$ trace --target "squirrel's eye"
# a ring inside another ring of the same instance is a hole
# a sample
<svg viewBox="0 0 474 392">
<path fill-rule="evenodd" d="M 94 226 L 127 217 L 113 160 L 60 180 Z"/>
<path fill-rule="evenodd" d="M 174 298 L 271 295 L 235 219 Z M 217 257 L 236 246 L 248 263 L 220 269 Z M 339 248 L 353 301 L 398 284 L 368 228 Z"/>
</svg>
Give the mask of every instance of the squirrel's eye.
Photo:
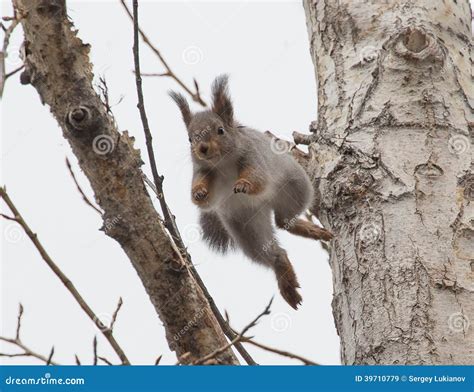
<svg viewBox="0 0 474 392">
<path fill-rule="evenodd" d="M 224 133 L 224 128 L 223 127 L 219 127 L 217 131 L 219 135 L 225 134 Z"/>
<path fill-rule="evenodd" d="M 190 143 L 192 143 L 192 139 L 189 137 L 188 139 Z"/>
</svg>

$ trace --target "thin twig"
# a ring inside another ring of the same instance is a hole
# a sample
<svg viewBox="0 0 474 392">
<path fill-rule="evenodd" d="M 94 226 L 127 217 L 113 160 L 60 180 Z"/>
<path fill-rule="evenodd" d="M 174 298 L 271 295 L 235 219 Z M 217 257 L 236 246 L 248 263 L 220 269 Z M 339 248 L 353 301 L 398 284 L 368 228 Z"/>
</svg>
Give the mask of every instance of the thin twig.
<svg viewBox="0 0 474 392">
<path fill-rule="evenodd" d="M 113 365 L 107 358 L 100 356 L 98 356 L 98 359 L 102 361 L 108 365 L 110 366 L 114 366 Z"/>
<path fill-rule="evenodd" d="M 23 305 L 20 302 L 19 306 L 19 310 L 17 318 L 17 323 L 16 336 L 15 340 L 20 341 L 20 336 L 21 322 L 24 311 Z"/>
<path fill-rule="evenodd" d="M 93 343 L 93 364 L 95 367 L 98 363 L 97 343 L 97 338 L 98 337 L 94 336 Z"/>
<path fill-rule="evenodd" d="M 26 67 L 25 66 L 24 64 L 11 71 L 5 75 L 5 80 L 12 76 Z"/>
<path fill-rule="evenodd" d="M 161 363 L 162 355 L 160 355 L 155 361 L 154 365 L 157 366 L 155 365 L 159 365 L 160 361 Z"/>
<path fill-rule="evenodd" d="M 193 365 L 198 365 L 207 363 L 210 359 L 215 359 L 218 355 L 227 350 L 237 343 L 241 341 L 246 332 L 250 329 L 254 327 L 263 316 L 270 314 L 270 308 L 273 301 L 273 297 L 269 303 L 261 313 L 253 320 L 238 334 L 237 334 L 235 338 L 224 346 L 197 360 L 193 362 Z"/>
<path fill-rule="evenodd" d="M 290 358 L 299 360 L 306 365 L 319 365 L 313 361 L 296 354 L 290 353 L 290 352 L 274 348 L 268 346 L 254 341 L 252 337 L 248 337 L 244 336 L 250 329 L 254 327 L 263 316 L 270 314 L 270 309 L 273 299 L 272 299 L 263 311 L 239 333 L 234 332 L 236 333 L 236 337 L 230 342 L 224 346 L 201 358 L 193 362 L 193 365 L 208 364 L 215 359 L 215 357 L 224 351 L 228 349 L 234 345 L 238 342 L 248 343 L 267 351 L 283 356 Z"/>
<path fill-rule="evenodd" d="M 86 204 L 90 206 L 91 207 L 102 216 L 103 214 L 87 197 L 84 192 L 80 186 L 74 173 L 71 166 L 70 162 L 66 156 L 66 164 L 70 174 L 78 190 Z"/>
<path fill-rule="evenodd" d="M 0 97 L 2 97 L 6 80 L 8 76 L 7 76 L 5 60 L 7 56 L 7 51 L 11 35 L 16 27 L 20 22 L 20 18 L 14 17 L 11 21 L 10 25 L 4 31 L 4 36 L 2 50 L 0 53 Z"/>
<path fill-rule="evenodd" d="M 22 342 L 20 338 L 21 323 L 24 310 L 23 306 L 20 303 L 19 310 L 17 320 L 16 334 L 15 338 L 8 338 L 0 336 L 0 341 L 2 341 L 14 345 L 24 351 L 20 353 L 0 353 L 0 357 L 11 357 L 9 358 L 18 357 L 33 357 L 38 359 L 48 365 L 58 365 L 57 363 L 52 361 L 52 355 L 50 354 L 48 358 L 42 355 L 35 352 L 25 345 Z M 54 347 L 53 352 L 54 354 Z"/>
<path fill-rule="evenodd" d="M 290 353 L 290 352 L 277 349 L 268 346 L 257 342 L 252 339 L 244 337 L 243 336 L 242 340 L 244 343 L 248 343 L 267 351 L 283 356 L 290 358 L 299 360 L 305 364 L 306 365 L 319 365 L 319 364 L 296 354 Z"/>
<path fill-rule="evenodd" d="M 53 356 L 55 351 L 54 345 L 51 350 L 47 360 L 46 365 L 47 366 L 51 365 Z"/>
<path fill-rule="evenodd" d="M 195 93 L 183 82 L 178 77 L 172 70 L 167 62 L 164 58 L 161 53 L 151 42 L 147 36 L 139 26 L 136 27 L 142 39 L 147 46 L 153 51 L 165 68 L 167 70 L 164 73 L 146 74 L 146 76 L 162 76 L 169 77 L 176 81 L 191 97 L 192 99 L 203 107 L 206 107 L 207 105 L 203 100 L 200 95 L 196 80 L 194 78 L 195 89 Z M 120 1 L 126 12 L 129 17 L 133 22 L 134 18 L 132 14 L 125 1 L 126 0 L 120 0 Z"/>
<path fill-rule="evenodd" d="M 5 187 L 0 187 L 0 195 L 3 199 L 14 215 L 17 221 L 30 239 L 48 266 L 61 281 L 74 298 L 79 305 L 98 328 L 99 319 L 78 291 L 72 282 L 53 261 L 40 242 L 37 236 L 26 223 L 21 215 L 8 195 Z M 110 329 L 108 328 L 99 328 L 104 336 L 110 344 L 124 365 L 129 365 L 130 363 L 123 350 L 117 342 Z"/>
<path fill-rule="evenodd" d="M 123 302 L 122 297 L 120 297 L 115 311 L 114 311 L 110 325 L 110 329 L 113 333 L 113 328 L 116 321 L 117 316 L 123 304 Z"/>
<path fill-rule="evenodd" d="M 312 141 L 313 135 L 308 135 L 302 134 L 298 132 L 294 131 L 292 134 L 294 141 L 295 144 L 309 145 Z"/>
<path fill-rule="evenodd" d="M 190 256 L 186 249 L 173 216 L 166 202 L 163 190 L 163 183 L 164 177 L 158 174 L 152 143 L 152 138 L 145 109 L 142 87 L 142 81 L 140 68 L 139 51 L 139 42 L 138 35 L 140 31 L 138 21 L 138 2 L 133 0 L 133 12 L 134 39 L 133 52 L 135 67 L 135 75 L 138 99 L 138 106 L 146 139 L 146 145 L 155 187 L 155 192 L 158 198 L 163 214 L 165 227 L 167 228 L 173 239 L 187 261 L 188 268 L 204 294 L 220 326 L 225 334 L 231 341 L 235 339 L 235 335 L 222 316 L 202 280 L 194 267 Z M 238 351 L 249 365 L 255 365 L 257 364 L 241 344 L 238 342 L 234 345 Z M 125 2 L 121 0 L 125 8 Z"/>
<path fill-rule="evenodd" d="M 80 366 L 81 364 L 81 362 L 77 354 L 75 354 L 75 359 L 76 365 Z"/>
</svg>

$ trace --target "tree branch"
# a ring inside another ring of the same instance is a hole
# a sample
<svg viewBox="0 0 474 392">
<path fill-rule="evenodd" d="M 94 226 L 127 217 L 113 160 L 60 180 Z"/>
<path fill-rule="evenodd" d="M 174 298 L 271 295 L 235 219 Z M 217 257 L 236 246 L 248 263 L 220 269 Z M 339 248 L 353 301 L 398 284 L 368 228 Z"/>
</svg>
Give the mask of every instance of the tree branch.
<svg viewBox="0 0 474 392">
<path fill-rule="evenodd" d="M 226 345 L 218 349 L 204 357 L 194 361 L 193 365 L 209 364 L 212 363 L 216 355 L 219 355 L 222 350 L 225 350 L 240 342 L 248 343 L 267 351 L 283 356 L 294 359 L 298 359 L 306 365 L 318 365 L 318 364 L 310 360 L 296 354 L 291 353 L 283 350 L 276 349 L 260 343 L 256 342 L 250 337 L 246 337 L 245 335 L 250 329 L 254 327 L 263 316 L 270 314 L 270 309 L 273 299 L 272 298 L 266 308 L 239 333 L 235 333 L 236 337 L 230 342 Z"/>
<path fill-rule="evenodd" d="M 20 22 L 20 16 L 16 16 L 11 19 L 11 24 L 6 28 L 4 28 L 4 37 L 3 41 L 2 50 L 0 53 L 0 96 L 2 98 L 5 85 L 7 78 L 19 71 L 23 67 L 20 67 L 13 71 L 9 73 L 6 72 L 6 67 L 5 60 L 7 56 L 7 51 L 11 35 L 16 27 Z"/>
<path fill-rule="evenodd" d="M 21 325 L 22 317 L 25 310 L 20 302 L 17 320 L 16 334 L 15 338 L 10 338 L 0 337 L 0 341 L 2 341 L 13 345 L 24 351 L 20 353 L 0 353 L 0 357 L 7 357 L 11 358 L 16 357 L 33 357 L 42 361 L 47 365 L 58 365 L 58 363 L 52 361 L 52 357 L 54 353 L 54 346 L 48 357 L 42 355 L 35 352 L 28 347 L 22 343 L 20 336 Z"/>
<path fill-rule="evenodd" d="M 142 76 L 164 76 L 169 77 L 176 81 L 190 96 L 193 100 L 203 107 L 207 107 L 207 104 L 203 100 L 200 95 L 199 88 L 197 83 L 194 78 L 195 89 L 195 93 L 187 86 L 181 80 L 172 70 L 167 62 L 164 58 L 161 53 L 151 42 L 147 36 L 139 26 L 138 31 L 142 39 L 149 48 L 153 51 L 165 68 L 167 72 L 161 73 L 157 73 L 139 74 Z M 133 16 L 131 12 L 126 4 L 125 0 L 119 0 L 124 8 L 124 9 L 133 23 Z"/>
<path fill-rule="evenodd" d="M 61 281 L 79 305 L 98 328 L 99 319 L 78 291 L 72 282 L 53 261 L 40 242 L 37 236 L 26 223 L 7 193 L 5 188 L 0 187 L 0 195 L 14 215 L 16 220 L 30 239 L 48 266 Z M 104 336 L 108 341 L 124 365 L 129 365 L 130 363 L 124 352 L 113 336 L 111 329 L 107 328 L 99 328 Z M 17 336 L 17 340 L 19 340 L 20 325 L 23 308 L 20 306 L 20 313 L 18 319 Z"/>
</svg>

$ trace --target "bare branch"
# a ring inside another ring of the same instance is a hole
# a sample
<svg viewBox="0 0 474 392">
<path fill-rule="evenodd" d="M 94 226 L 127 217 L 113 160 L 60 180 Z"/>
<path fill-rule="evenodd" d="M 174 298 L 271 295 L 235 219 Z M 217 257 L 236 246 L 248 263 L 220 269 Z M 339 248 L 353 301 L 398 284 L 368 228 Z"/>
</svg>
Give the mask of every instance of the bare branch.
<svg viewBox="0 0 474 392">
<path fill-rule="evenodd" d="M 17 221 L 21 226 L 36 248 L 45 262 L 61 281 L 74 298 L 79 305 L 94 323 L 97 327 L 98 318 L 90 307 L 78 291 L 72 282 L 53 261 L 40 242 L 37 236 L 26 223 L 13 203 L 7 193 L 5 188 L 0 187 L 0 195 L 3 199 L 14 215 Z M 104 336 L 108 341 L 118 356 L 121 360 L 123 364 L 129 365 L 130 363 L 124 352 L 115 339 L 110 329 L 106 328 L 99 328 Z"/>
<path fill-rule="evenodd" d="M 97 346 L 98 345 L 97 338 L 98 337 L 94 336 L 93 343 L 93 364 L 95 367 L 98 363 L 98 359 Z"/>
<path fill-rule="evenodd" d="M 77 354 L 75 354 L 75 359 L 76 365 L 80 366 L 81 364 L 81 362 Z"/>
<path fill-rule="evenodd" d="M 295 131 L 292 135 L 294 140 L 294 143 L 297 144 L 307 145 L 311 144 L 313 135 L 306 135 Z"/>
<path fill-rule="evenodd" d="M 53 346 L 48 357 L 46 364 L 46 366 L 48 366 L 52 364 L 52 360 L 55 350 L 54 346 Z"/>
<path fill-rule="evenodd" d="M 244 334 L 250 329 L 254 327 L 263 316 L 270 314 L 270 308 L 273 301 L 273 297 L 269 302 L 269 303 L 262 312 L 243 329 L 234 339 L 224 346 L 205 356 L 193 362 L 193 365 L 208 364 L 208 361 L 215 359 L 218 355 L 236 344 L 242 340 Z"/>
<path fill-rule="evenodd" d="M 18 341 L 20 341 L 20 335 L 21 323 L 24 310 L 23 306 L 20 302 L 19 306 L 19 310 L 17 318 L 16 339 Z"/>
<path fill-rule="evenodd" d="M 264 350 L 267 351 L 283 356 L 290 358 L 299 360 L 305 364 L 306 365 L 319 365 L 319 364 L 303 357 L 296 354 L 291 353 L 287 351 L 279 350 L 257 342 L 252 339 L 244 337 L 243 337 L 242 341 L 251 344 Z"/>
<path fill-rule="evenodd" d="M 9 358 L 18 357 L 33 357 L 39 359 L 47 365 L 59 365 L 52 361 L 52 354 L 54 354 L 54 346 L 52 352 L 49 356 L 49 358 L 35 352 L 21 342 L 20 335 L 22 317 L 24 312 L 24 308 L 20 302 L 19 309 L 17 318 L 17 322 L 16 333 L 15 338 L 8 338 L 0 336 L 0 341 L 2 341 L 13 345 L 24 351 L 20 353 L 0 353 L 0 357 L 11 357 Z"/>
<path fill-rule="evenodd" d="M 155 365 L 159 365 L 160 361 L 161 363 L 162 355 L 160 355 L 155 361 L 154 365 L 157 366 Z"/>
<path fill-rule="evenodd" d="M 193 100 L 203 107 L 206 107 L 207 105 L 203 100 L 200 95 L 199 89 L 196 81 L 194 78 L 195 89 L 195 93 L 187 86 L 177 76 L 172 70 L 167 62 L 164 58 L 161 53 L 151 42 L 147 36 L 139 26 L 138 31 L 142 39 L 147 46 L 153 51 L 165 68 L 167 72 L 163 73 L 145 74 L 139 74 L 142 76 L 164 76 L 169 77 L 176 81 L 191 97 Z M 131 19 L 133 23 L 133 16 L 130 10 L 126 4 L 125 0 L 120 0 L 121 3 L 130 19 Z"/>
<path fill-rule="evenodd" d="M 100 356 L 97 357 L 97 358 L 105 363 L 110 366 L 114 366 L 113 365 L 107 358 Z"/>
<path fill-rule="evenodd" d="M 24 64 L 11 71 L 5 75 L 5 80 L 12 76 L 18 72 L 25 68 Z"/>
<path fill-rule="evenodd" d="M 114 311 L 111 322 L 109 329 L 113 332 L 114 325 L 116 321 L 116 319 L 121 308 L 123 304 L 123 302 L 122 297 L 120 297 L 115 311 Z"/>
<path fill-rule="evenodd" d="M 66 164 L 70 174 L 78 190 L 86 204 L 90 206 L 92 208 L 102 216 L 103 214 L 87 197 L 84 192 L 80 186 L 72 169 L 70 162 L 66 156 Z"/>
<path fill-rule="evenodd" d="M 239 333 L 236 336 L 233 340 L 226 345 L 216 350 L 208 355 L 193 362 L 193 365 L 207 364 L 211 364 L 214 359 L 221 351 L 233 346 L 238 342 L 248 343 L 267 351 L 283 356 L 294 359 L 298 359 L 306 365 L 318 365 L 317 363 L 301 356 L 282 350 L 273 348 L 263 344 L 254 341 L 252 337 L 248 337 L 244 336 L 250 329 L 254 327 L 263 316 L 270 314 L 270 309 L 273 299 L 273 297 L 269 303 L 264 310 Z M 227 311 L 226 313 L 227 319 L 228 319 Z"/>
<path fill-rule="evenodd" d="M 15 17 L 11 19 L 11 22 L 7 29 L 4 28 L 4 37 L 3 41 L 2 50 L 0 53 L 0 97 L 2 97 L 6 81 L 6 79 L 13 73 L 7 74 L 5 60 L 7 56 L 7 51 L 9 44 L 11 35 L 16 27 L 20 23 L 20 18 Z M 16 73 L 19 69 L 15 71 Z"/>
</svg>

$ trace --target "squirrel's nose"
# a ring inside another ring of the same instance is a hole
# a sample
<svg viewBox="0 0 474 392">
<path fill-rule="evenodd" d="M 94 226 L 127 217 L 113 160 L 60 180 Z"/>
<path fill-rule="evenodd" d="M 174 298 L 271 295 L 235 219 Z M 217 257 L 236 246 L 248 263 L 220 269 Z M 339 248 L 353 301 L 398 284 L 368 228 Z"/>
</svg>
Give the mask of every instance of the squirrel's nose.
<svg viewBox="0 0 474 392">
<path fill-rule="evenodd" d="M 209 149 L 209 145 L 206 143 L 201 143 L 199 147 L 199 149 L 202 154 L 206 154 L 207 153 Z"/>
</svg>

